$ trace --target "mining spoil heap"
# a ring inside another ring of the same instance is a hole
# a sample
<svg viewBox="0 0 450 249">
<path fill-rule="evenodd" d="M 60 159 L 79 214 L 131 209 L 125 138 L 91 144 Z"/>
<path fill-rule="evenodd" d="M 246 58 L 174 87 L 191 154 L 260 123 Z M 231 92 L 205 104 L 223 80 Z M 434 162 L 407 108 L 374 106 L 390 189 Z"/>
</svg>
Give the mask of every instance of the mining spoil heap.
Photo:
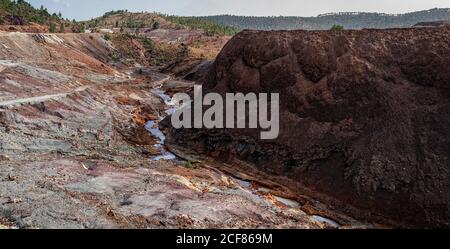
<svg viewBox="0 0 450 249">
<path fill-rule="evenodd" d="M 171 130 L 167 139 L 172 148 L 182 154 L 198 154 L 220 160 L 233 172 L 244 172 L 248 175 L 264 175 L 266 179 L 285 185 L 297 193 L 316 197 L 348 213 L 373 220 L 394 220 L 394 224 L 408 226 L 449 227 L 450 220 L 450 27 L 380 30 L 340 31 L 243 31 L 230 40 L 216 59 L 203 83 L 203 92 L 232 93 L 280 93 L 280 136 L 275 140 L 259 141 L 259 131 L 246 129 L 228 129 L 224 130 L 188 129 Z M 185 148 L 193 148 L 190 152 Z"/>
</svg>

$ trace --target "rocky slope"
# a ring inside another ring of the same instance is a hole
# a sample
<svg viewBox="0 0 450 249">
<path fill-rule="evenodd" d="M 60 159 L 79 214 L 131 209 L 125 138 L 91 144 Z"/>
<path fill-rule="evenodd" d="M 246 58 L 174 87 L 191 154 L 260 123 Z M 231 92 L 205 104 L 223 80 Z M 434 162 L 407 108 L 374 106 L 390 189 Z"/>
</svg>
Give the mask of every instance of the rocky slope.
<svg viewBox="0 0 450 249">
<path fill-rule="evenodd" d="M 214 168 L 208 163 L 193 163 L 180 160 L 159 160 L 153 159 L 161 154 L 158 137 L 153 136 L 143 127 L 148 121 L 159 122 L 158 116 L 164 115 L 166 107 L 160 87 L 164 84 L 164 92 L 193 84 L 171 80 L 170 76 L 158 72 L 156 68 L 139 66 L 141 56 L 126 57 L 128 50 L 133 50 L 136 44 L 117 44 L 128 40 L 117 40 L 105 41 L 101 34 L 31 34 L 0 32 L 0 228 L 222 228 L 256 228 L 260 227 L 285 228 L 313 228 L 336 227 L 335 223 L 310 215 L 299 209 L 296 202 L 278 198 L 262 190 L 257 190 L 250 183 L 239 180 Z M 361 224 L 350 218 L 339 216 L 340 225 L 355 225 Z"/>
<path fill-rule="evenodd" d="M 450 105 L 450 28 L 445 28 L 314 32 L 300 31 L 243 31 L 233 38 L 225 47 L 218 57 L 204 82 L 204 91 L 223 94 L 227 92 L 276 92 L 281 94 L 280 135 L 277 140 L 259 141 L 259 131 L 242 129 L 228 130 L 172 130 L 168 140 L 174 149 L 193 148 L 193 154 L 199 153 L 235 165 L 232 170 L 254 174 L 264 174 L 267 178 L 288 186 L 300 194 L 314 195 L 343 210 L 365 218 L 385 220 L 393 219 L 397 225 L 429 227 L 446 227 L 450 226 Z"/>
</svg>

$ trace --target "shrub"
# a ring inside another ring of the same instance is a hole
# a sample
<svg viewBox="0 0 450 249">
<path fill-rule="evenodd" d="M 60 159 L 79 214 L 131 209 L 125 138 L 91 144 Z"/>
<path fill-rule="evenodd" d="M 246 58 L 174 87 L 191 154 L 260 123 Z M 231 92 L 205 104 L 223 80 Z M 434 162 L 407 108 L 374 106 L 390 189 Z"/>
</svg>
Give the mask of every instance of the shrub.
<svg viewBox="0 0 450 249">
<path fill-rule="evenodd" d="M 85 31 L 85 29 L 84 24 L 74 24 L 72 27 L 72 32 L 75 33 L 84 33 Z"/>
<path fill-rule="evenodd" d="M 160 28 L 160 23 L 158 22 L 154 22 L 153 25 L 153 29 L 155 30 Z"/>
<path fill-rule="evenodd" d="M 52 22 L 51 24 L 50 22 L 49 28 L 49 32 L 52 33 L 56 33 L 56 24 Z"/>
<path fill-rule="evenodd" d="M 156 47 L 153 41 L 150 39 L 146 37 L 144 37 L 143 40 L 143 44 L 144 48 L 148 51 L 147 52 L 151 53 L 156 50 Z"/>
<path fill-rule="evenodd" d="M 344 26 L 340 25 L 333 25 L 330 30 L 335 31 L 339 31 L 344 30 Z"/>
<path fill-rule="evenodd" d="M 111 35 L 107 33 L 108 34 L 104 34 L 103 38 L 107 41 L 111 40 Z"/>
<path fill-rule="evenodd" d="M 198 167 L 198 162 L 194 162 L 194 161 L 189 160 L 185 162 L 184 167 L 190 169 L 197 169 Z"/>
</svg>

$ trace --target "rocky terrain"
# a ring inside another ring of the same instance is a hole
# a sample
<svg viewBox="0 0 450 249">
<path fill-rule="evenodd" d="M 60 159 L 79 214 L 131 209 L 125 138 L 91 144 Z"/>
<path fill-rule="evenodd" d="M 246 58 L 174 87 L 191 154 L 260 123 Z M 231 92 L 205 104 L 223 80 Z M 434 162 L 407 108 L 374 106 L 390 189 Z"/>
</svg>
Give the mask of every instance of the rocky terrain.
<svg viewBox="0 0 450 249">
<path fill-rule="evenodd" d="M 280 92 L 280 136 L 275 140 L 260 141 L 258 130 L 240 129 L 216 130 L 169 129 L 168 143 L 173 151 L 187 158 L 210 158 L 223 162 L 217 167 L 228 172 L 241 172 L 245 175 L 267 179 L 266 184 L 272 187 L 274 182 L 288 187 L 299 196 L 313 197 L 356 217 L 409 227 L 449 227 L 450 223 L 450 132 L 450 27 L 441 28 L 346 31 L 244 31 L 233 37 L 216 59 L 203 82 L 203 92 L 216 92 L 222 94 L 229 92 Z M 301 198 L 303 207 L 314 202 L 306 198 Z"/>
<path fill-rule="evenodd" d="M 331 210 L 317 201 L 315 205 L 300 206 L 301 198 L 274 183 L 273 187 L 258 185 L 257 177 L 250 181 L 244 174 L 233 175 L 219 169 L 214 161 L 191 161 L 175 157 L 164 149 L 164 136 L 157 127 L 169 107 L 166 92 L 184 91 L 192 87 L 193 82 L 177 80 L 170 74 L 160 73 L 158 68 L 145 64 L 146 56 L 130 56 L 129 51 L 141 45 L 126 39 L 104 40 L 102 34 L 48 34 L 9 32 L 0 32 L 0 228 L 264 228 L 307 228 L 372 227 L 372 225 Z"/>
<path fill-rule="evenodd" d="M 25 2 L 3 1 L 0 9 L 0 50 L 0 228 L 370 228 L 403 227 L 450 227 L 449 163 L 450 29 L 446 22 L 419 23 L 414 29 L 343 31 L 282 31 L 262 32 L 246 30 L 231 38 L 235 30 L 200 18 L 171 16 L 153 13 L 131 13 L 127 11 L 114 11 L 86 22 L 69 21 L 56 14 L 50 15 L 45 8 L 36 9 Z M 281 135 L 275 140 L 259 141 L 260 131 L 247 129 L 232 130 L 173 130 L 168 117 L 178 108 L 172 100 L 173 93 L 191 93 L 195 84 L 203 84 L 205 92 L 275 92 L 281 95 Z"/>
</svg>

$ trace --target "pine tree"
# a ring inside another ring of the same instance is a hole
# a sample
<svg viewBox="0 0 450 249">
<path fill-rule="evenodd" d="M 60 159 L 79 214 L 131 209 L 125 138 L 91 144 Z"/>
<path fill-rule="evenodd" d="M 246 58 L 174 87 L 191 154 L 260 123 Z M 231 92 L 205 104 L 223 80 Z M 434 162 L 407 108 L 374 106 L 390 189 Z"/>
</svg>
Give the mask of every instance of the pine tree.
<svg viewBox="0 0 450 249">
<path fill-rule="evenodd" d="M 56 24 L 52 22 L 51 21 L 49 28 L 50 33 L 56 33 Z"/>
</svg>

